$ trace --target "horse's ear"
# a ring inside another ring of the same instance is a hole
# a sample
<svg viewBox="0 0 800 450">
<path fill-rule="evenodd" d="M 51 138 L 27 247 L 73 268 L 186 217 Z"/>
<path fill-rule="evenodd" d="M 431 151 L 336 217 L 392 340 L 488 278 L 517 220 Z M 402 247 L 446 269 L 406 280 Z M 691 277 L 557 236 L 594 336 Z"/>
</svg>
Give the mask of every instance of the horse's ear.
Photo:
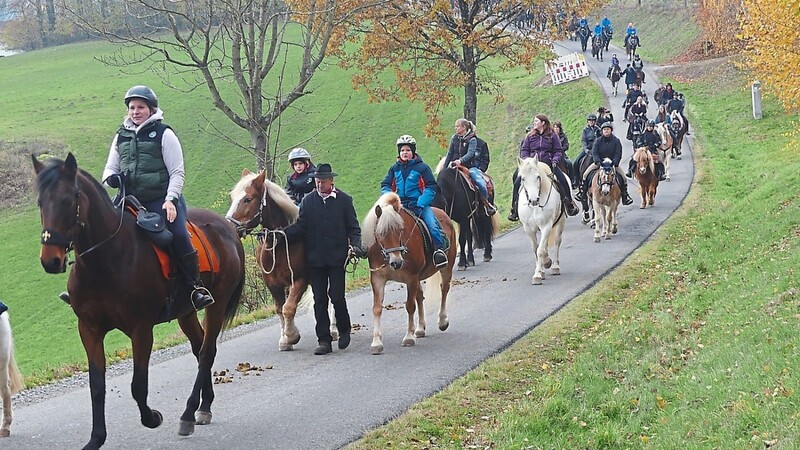
<svg viewBox="0 0 800 450">
<path fill-rule="evenodd" d="M 241 177 L 243 177 L 250 174 L 252 173 L 246 168 L 244 168 L 241 174 Z"/>
<path fill-rule="evenodd" d="M 67 156 L 67 157 L 64 163 L 64 167 L 66 170 L 66 174 L 73 177 L 76 176 L 78 168 L 76 159 L 70 151 Z"/>
<path fill-rule="evenodd" d="M 40 161 L 38 159 L 34 154 L 31 154 L 34 169 L 36 174 L 38 174 L 45 168 L 44 164 Z"/>
<path fill-rule="evenodd" d="M 260 183 L 263 185 L 266 177 L 266 170 L 262 170 L 256 178 L 255 180 Z"/>
<path fill-rule="evenodd" d="M 375 216 L 379 218 L 382 214 L 382 209 L 380 205 L 375 205 Z"/>
</svg>

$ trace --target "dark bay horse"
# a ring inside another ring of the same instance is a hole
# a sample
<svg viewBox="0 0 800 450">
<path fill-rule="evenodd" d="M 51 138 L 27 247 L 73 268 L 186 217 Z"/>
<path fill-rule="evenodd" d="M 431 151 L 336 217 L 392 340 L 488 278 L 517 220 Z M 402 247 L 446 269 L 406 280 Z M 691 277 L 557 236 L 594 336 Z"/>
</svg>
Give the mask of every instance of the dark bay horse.
<svg viewBox="0 0 800 450">
<path fill-rule="evenodd" d="M 203 281 L 217 302 L 206 308 L 202 327 L 190 300 L 190 288 L 180 280 L 166 280 L 150 239 L 137 226 L 133 216 L 114 206 L 104 188 L 88 173 L 78 168 L 75 157 L 70 153 L 64 161 L 53 159 L 45 165 L 32 156 L 39 192 L 38 203 L 43 227 L 40 260 L 45 271 L 53 274 L 66 272 L 69 251 L 75 250 L 75 260 L 68 282 L 71 305 L 78 319 L 78 328 L 88 359 L 93 422 L 90 440 L 83 449 L 99 449 L 107 438 L 105 418 L 106 372 L 104 338 L 109 331 L 118 329 L 131 338 L 133 357 L 132 395 L 138 405 L 141 423 L 150 429 L 161 426 L 163 415 L 148 405 L 148 371 L 153 342 L 153 327 L 158 323 L 176 319 L 189 341 L 198 362 L 197 373 L 180 422 L 178 433 L 183 436 L 193 434 L 195 426 L 211 423 L 211 407 L 214 397 L 211 369 L 216 355 L 218 335 L 236 316 L 244 281 L 244 250 L 232 224 L 211 211 L 196 209 L 188 210 L 188 218 L 206 237 L 211 251 L 217 256 L 219 271 L 203 274 Z"/>
<path fill-rule="evenodd" d="M 584 53 L 587 49 L 588 43 L 590 35 L 590 31 L 589 28 L 584 26 L 579 28 L 577 33 L 581 43 L 581 48 Z"/>
<path fill-rule="evenodd" d="M 642 209 L 646 208 L 648 204 L 653 207 L 659 181 L 655 173 L 655 163 L 653 156 L 648 147 L 638 147 L 634 153 L 633 158 L 636 162 L 635 177 L 639 184 L 642 201 L 640 207 Z"/>
<path fill-rule="evenodd" d="M 295 324 L 295 316 L 299 303 L 309 284 L 309 275 L 306 263 L 306 249 L 304 240 L 287 244 L 285 238 L 274 240 L 263 238 L 258 241 L 255 254 L 261 277 L 272 296 L 281 325 L 281 336 L 279 342 L 279 351 L 290 351 L 299 341 L 301 336 Z M 264 231 L 272 231 L 284 228 L 298 219 L 299 209 L 281 187 L 266 178 L 266 172 L 252 173 L 247 169 L 243 170 L 240 180 L 230 193 L 231 205 L 225 217 L 235 224 L 241 238 L 250 233 L 260 225 Z M 338 338 L 335 316 L 331 313 L 331 332 L 334 339 Z"/>
<path fill-rule="evenodd" d="M 417 338 L 424 337 L 426 333 L 426 320 L 424 306 L 425 297 L 439 299 L 438 327 L 443 332 L 450 326 L 446 310 L 446 304 L 451 282 L 456 249 L 452 244 L 447 252 L 448 264 L 440 269 L 434 266 L 430 252 L 426 252 L 422 232 L 411 213 L 403 208 L 400 199 L 396 193 L 391 192 L 381 196 L 367 215 L 362 225 L 363 243 L 368 249 L 370 279 L 373 295 L 373 340 L 371 344 L 371 354 L 381 354 L 384 349 L 382 338 L 381 317 L 383 309 L 384 289 L 387 281 L 391 280 L 406 283 L 407 290 L 406 309 L 408 317 L 407 330 L 402 342 L 402 346 L 414 346 Z M 455 231 L 452 223 L 444 211 L 434 207 L 434 214 L 441 223 L 443 232 L 452 243 L 455 238 Z M 422 280 L 427 280 L 424 294 L 421 287 Z M 418 313 L 418 326 L 415 322 L 414 312 Z"/>
<path fill-rule="evenodd" d="M 489 262 L 492 258 L 492 241 L 498 230 L 498 222 L 495 216 L 488 216 L 480 199 L 480 195 L 456 168 L 441 168 L 437 167 L 438 173 L 437 177 L 438 193 L 433 205 L 444 210 L 452 220 L 459 224 L 459 259 L 458 266 L 459 270 L 464 270 L 470 265 L 475 266 L 475 261 L 473 247 L 473 238 L 476 238 L 478 248 L 483 247 L 484 251 L 483 262 Z"/>
<path fill-rule="evenodd" d="M 602 38 L 596 36 L 592 38 L 592 57 L 596 57 L 599 61 L 603 61 L 604 45 L 605 43 Z"/>
<path fill-rule="evenodd" d="M 621 77 L 621 71 L 619 65 L 614 65 L 608 78 L 610 79 L 612 87 L 612 92 L 615 97 L 618 95 L 618 88 Z"/>
<path fill-rule="evenodd" d="M 635 57 L 637 49 L 640 43 L 638 35 L 633 34 L 628 38 L 626 46 L 626 53 L 630 61 Z"/>
</svg>

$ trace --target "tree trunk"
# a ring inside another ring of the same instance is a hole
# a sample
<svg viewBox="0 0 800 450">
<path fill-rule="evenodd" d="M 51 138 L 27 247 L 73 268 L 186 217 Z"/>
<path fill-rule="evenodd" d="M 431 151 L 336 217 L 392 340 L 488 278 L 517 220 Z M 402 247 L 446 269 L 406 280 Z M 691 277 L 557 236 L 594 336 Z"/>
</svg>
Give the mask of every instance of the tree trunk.
<svg viewBox="0 0 800 450">
<path fill-rule="evenodd" d="M 47 15 L 48 31 L 53 32 L 55 31 L 56 21 L 55 8 L 54 4 L 54 0 L 45 0 L 45 3 Z"/>
<path fill-rule="evenodd" d="M 474 58 L 475 49 L 470 46 L 464 46 L 463 49 L 465 69 L 467 73 L 468 79 L 464 86 L 465 99 L 464 100 L 464 118 L 476 124 L 477 110 L 477 80 L 476 76 L 477 66 L 475 63 L 475 56 Z"/>
</svg>

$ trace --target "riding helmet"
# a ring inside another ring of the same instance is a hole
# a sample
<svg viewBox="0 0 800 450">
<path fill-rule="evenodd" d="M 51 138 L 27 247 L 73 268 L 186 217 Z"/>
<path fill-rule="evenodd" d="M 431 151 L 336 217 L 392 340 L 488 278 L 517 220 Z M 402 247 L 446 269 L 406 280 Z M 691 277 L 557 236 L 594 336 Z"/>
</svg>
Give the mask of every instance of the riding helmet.
<svg viewBox="0 0 800 450">
<path fill-rule="evenodd" d="M 592 120 L 596 121 L 597 120 L 597 116 L 593 113 L 591 113 L 587 115 L 587 121 Z"/>
<path fill-rule="evenodd" d="M 146 86 L 142 85 L 138 85 L 130 88 L 126 93 L 124 100 L 125 105 L 128 106 L 130 100 L 134 98 L 138 98 L 144 100 L 150 108 L 155 109 L 158 107 L 158 100 L 156 95 L 154 91 L 150 88 Z"/>
<path fill-rule="evenodd" d="M 289 153 L 288 158 L 288 162 L 292 163 L 297 160 L 303 160 L 307 162 L 310 161 L 311 157 L 310 153 L 306 149 L 302 148 L 295 148 Z"/>
<path fill-rule="evenodd" d="M 398 155 L 399 154 L 401 147 L 407 145 L 412 149 L 412 153 L 416 154 L 416 141 L 414 137 L 410 135 L 403 135 L 398 138 L 396 142 L 398 151 Z"/>
<path fill-rule="evenodd" d="M 612 122 L 608 121 L 601 125 L 601 129 L 608 128 L 610 128 L 613 132 L 613 127 L 614 129 Z"/>
<path fill-rule="evenodd" d="M 648 126 L 655 126 L 656 124 L 656 123 L 654 119 L 650 119 L 647 123 Z"/>
</svg>

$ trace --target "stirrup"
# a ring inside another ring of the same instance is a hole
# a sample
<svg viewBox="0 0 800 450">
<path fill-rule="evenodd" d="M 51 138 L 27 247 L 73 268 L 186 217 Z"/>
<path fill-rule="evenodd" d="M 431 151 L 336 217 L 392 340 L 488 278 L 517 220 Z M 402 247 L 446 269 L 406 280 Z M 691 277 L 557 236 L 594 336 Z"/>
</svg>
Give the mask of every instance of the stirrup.
<svg viewBox="0 0 800 450">
<path fill-rule="evenodd" d="M 200 311 L 216 302 L 208 289 L 202 286 L 194 286 L 193 290 L 191 294 L 191 300 L 194 307 L 196 311 Z"/>
<path fill-rule="evenodd" d="M 435 267 L 440 268 L 446 266 L 448 263 L 447 255 L 445 253 L 442 249 L 437 249 L 433 254 L 433 260 Z"/>
<path fill-rule="evenodd" d="M 489 216 L 493 216 L 496 212 L 497 211 L 496 207 L 495 207 L 487 202 L 484 206 L 486 214 Z"/>
<path fill-rule="evenodd" d="M 633 199 L 631 198 L 629 194 L 626 193 L 623 197 L 622 201 L 623 205 L 629 205 L 633 203 Z"/>
<path fill-rule="evenodd" d="M 507 218 L 510 221 L 514 222 L 519 221 L 519 217 L 516 211 L 512 210 L 509 214 Z"/>
</svg>

